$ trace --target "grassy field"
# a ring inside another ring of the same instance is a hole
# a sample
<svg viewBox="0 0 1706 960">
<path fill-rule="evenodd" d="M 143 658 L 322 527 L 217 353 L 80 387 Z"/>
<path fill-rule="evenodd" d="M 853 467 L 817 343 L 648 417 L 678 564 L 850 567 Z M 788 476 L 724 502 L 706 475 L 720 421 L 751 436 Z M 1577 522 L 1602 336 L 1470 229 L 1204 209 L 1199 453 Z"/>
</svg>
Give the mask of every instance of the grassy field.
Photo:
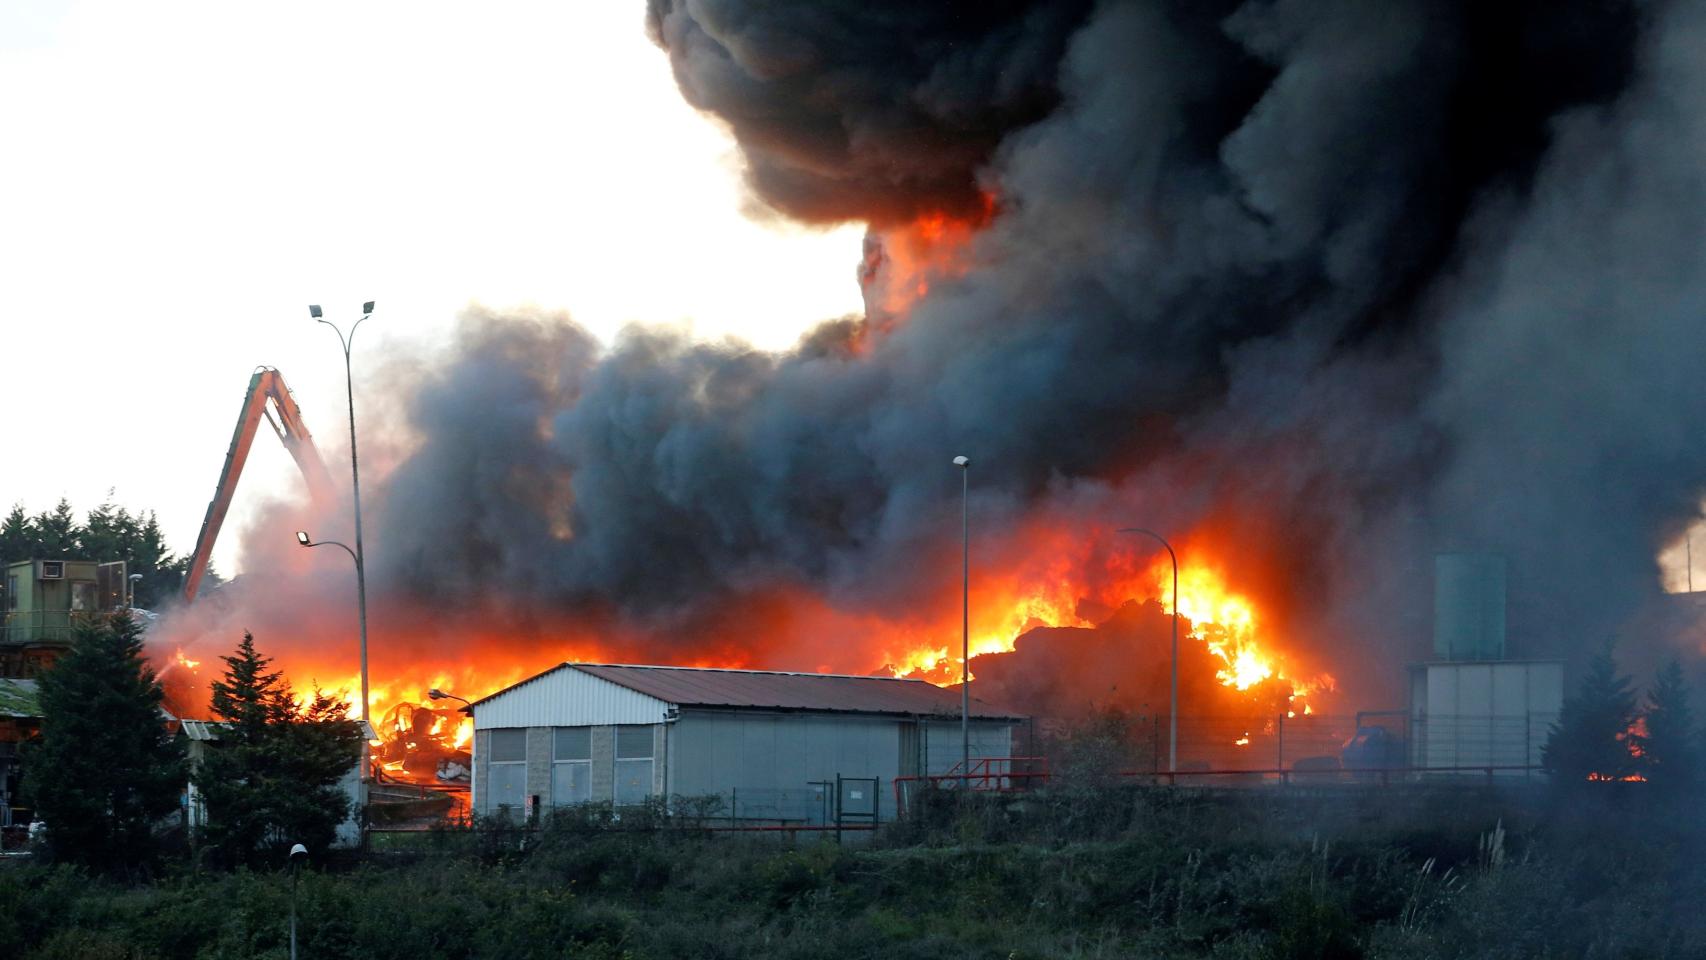
<svg viewBox="0 0 1706 960">
<path fill-rule="evenodd" d="M 1696 957 L 1706 955 L 1706 871 L 1692 811 L 1648 809 L 1633 791 L 1616 791 L 1568 802 L 1472 789 L 1199 793 L 1127 789 L 1072 791 L 962 807 L 946 797 L 923 817 L 849 845 L 673 830 L 614 832 L 595 818 L 565 817 L 536 831 L 499 830 L 386 837 L 369 850 L 303 871 L 298 894 L 303 958 L 707 958 L 1212 957 L 1313 958 Z M 149 885 L 113 886 L 64 867 L 30 864 L 0 866 L 0 958 L 284 958 L 292 886 L 285 872 L 198 872 L 181 863 Z"/>
</svg>

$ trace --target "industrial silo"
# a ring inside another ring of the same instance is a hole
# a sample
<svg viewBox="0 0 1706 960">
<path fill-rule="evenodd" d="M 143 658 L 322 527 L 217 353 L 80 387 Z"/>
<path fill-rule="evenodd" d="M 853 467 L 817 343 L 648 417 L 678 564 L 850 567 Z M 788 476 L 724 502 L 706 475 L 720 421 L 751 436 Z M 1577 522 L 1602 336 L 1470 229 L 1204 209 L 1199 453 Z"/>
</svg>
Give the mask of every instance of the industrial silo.
<svg viewBox="0 0 1706 960">
<path fill-rule="evenodd" d="M 1446 553 L 1435 557 L 1434 651 L 1437 658 L 1446 661 L 1478 661 L 1503 659 L 1505 652 L 1506 563 L 1504 557 L 1494 554 Z"/>
</svg>

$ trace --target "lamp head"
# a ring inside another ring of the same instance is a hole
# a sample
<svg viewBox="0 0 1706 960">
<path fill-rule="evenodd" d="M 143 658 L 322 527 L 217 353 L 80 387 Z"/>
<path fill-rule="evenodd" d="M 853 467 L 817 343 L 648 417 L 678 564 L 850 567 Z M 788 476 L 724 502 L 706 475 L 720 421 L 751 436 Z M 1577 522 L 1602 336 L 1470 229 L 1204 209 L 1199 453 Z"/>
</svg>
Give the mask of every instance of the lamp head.
<svg viewBox="0 0 1706 960">
<path fill-rule="evenodd" d="M 428 693 L 429 698 L 435 700 L 447 698 L 448 695 L 436 688 L 431 688 Z"/>
<path fill-rule="evenodd" d="M 968 467 L 970 462 L 969 457 L 963 456 L 956 456 L 953 460 L 954 465 L 964 468 Z"/>
<path fill-rule="evenodd" d="M 296 538 L 300 546 L 306 547 L 311 546 L 312 542 L 309 534 L 305 531 L 296 531 Z"/>
<path fill-rule="evenodd" d="M 363 311 L 364 315 L 370 314 L 373 312 L 375 305 L 375 301 L 366 301 L 363 305 Z"/>
<path fill-rule="evenodd" d="M 308 851 L 305 846 L 299 843 L 294 843 L 289 852 L 289 858 L 294 859 L 298 857 L 305 857 Z"/>
<path fill-rule="evenodd" d="M 133 582 L 137 582 L 143 579 L 143 575 L 139 574 L 130 574 L 127 579 Z"/>
<path fill-rule="evenodd" d="M 311 318 L 318 319 L 322 318 L 323 315 L 321 305 L 314 304 L 309 306 Z"/>
</svg>

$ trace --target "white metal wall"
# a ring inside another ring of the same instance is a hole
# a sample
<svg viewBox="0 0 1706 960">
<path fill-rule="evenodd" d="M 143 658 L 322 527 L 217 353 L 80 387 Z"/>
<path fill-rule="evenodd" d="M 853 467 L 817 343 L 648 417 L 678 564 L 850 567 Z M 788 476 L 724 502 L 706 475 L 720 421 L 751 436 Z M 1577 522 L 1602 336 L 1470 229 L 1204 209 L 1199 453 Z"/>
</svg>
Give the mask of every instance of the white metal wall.
<svg viewBox="0 0 1706 960">
<path fill-rule="evenodd" d="M 472 708 L 475 730 L 499 728 L 609 725 L 614 724 L 655 724 L 663 721 L 671 705 L 665 702 L 569 667 L 563 667 L 500 693 Z"/>
<path fill-rule="evenodd" d="M 668 792 L 688 796 L 716 795 L 735 808 L 742 819 L 814 820 L 813 784 L 835 780 L 836 776 L 876 778 L 880 818 L 886 822 L 894 817 L 893 781 L 902 772 L 902 729 L 913 722 L 898 717 L 683 709 L 680 719 L 668 728 Z M 958 722 L 926 724 L 927 769 L 938 775 L 959 761 L 962 752 Z M 1010 756 L 1010 723 L 974 720 L 971 728 L 973 757 Z"/>
<path fill-rule="evenodd" d="M 1421 767 L 1537 765 L 1551 726 L 1561 708 L 1563 697 L 1563 664 L 1557 661 L 1484 661 L 1423 664 L 1413 668 L 1411 714 L 1412 762 Z"/>
</svg>

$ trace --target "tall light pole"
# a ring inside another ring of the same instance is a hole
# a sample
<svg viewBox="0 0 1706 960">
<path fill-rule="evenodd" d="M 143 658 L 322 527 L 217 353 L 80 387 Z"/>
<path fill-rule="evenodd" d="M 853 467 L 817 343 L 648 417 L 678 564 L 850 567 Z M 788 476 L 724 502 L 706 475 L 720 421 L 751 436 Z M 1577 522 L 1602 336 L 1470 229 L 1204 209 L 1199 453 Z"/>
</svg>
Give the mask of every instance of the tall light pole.
<svg viewBox="0 0 1706 960">
<path fill-rule="evenodd" d="M 1178 631 L 1179 617 L 1178 562 L 1175 552 L 1166 539 L 1151 530 L 1143 528 L 1121 528 L 1116 532 L 1143 534 L 1155 539 L 1166 549 L 1172 562 L 1173 582 L 1172 605 L 1172 636 L 1169 739 L 1169 759 L 1168 770 L 1171 775 L 1177 773 L 1178 672 Z"/>
<path fill-rule="evenodd" d="M 962 787 L 969 787 L 969 601 L 969 458 L 963 455 L 954 457 L 953 463 L 961 469 L 962 475 L 962 765 Z"/>
<path fill-rule="evenodd" d="M 350 357 L 354 334 L 364 320 L 369 318 L 374 309 L 374 300 L 363 303 L 363 316 L 352 325 L 347 335 L 334 323 L 324 319 L 320 305 L 310 305 L 311 317 L 333 329 L 338 334 L 346 363 L 346 390 L 349 412 L 353 498 L 354 504 L 355 547 L 351 554 L 354 560 L 357 575 L 360 640 L 360 661 L 361 687 L 360 718 L 364 724 L 368 721 L 369 697 L 365 587 L 365 573 L 356 433 L 353 403 L 353 382 Z M 308 542 L 304 533 L 298 533 L 298 539 L 305 546 L 317 545 Z"/>
</svg>

